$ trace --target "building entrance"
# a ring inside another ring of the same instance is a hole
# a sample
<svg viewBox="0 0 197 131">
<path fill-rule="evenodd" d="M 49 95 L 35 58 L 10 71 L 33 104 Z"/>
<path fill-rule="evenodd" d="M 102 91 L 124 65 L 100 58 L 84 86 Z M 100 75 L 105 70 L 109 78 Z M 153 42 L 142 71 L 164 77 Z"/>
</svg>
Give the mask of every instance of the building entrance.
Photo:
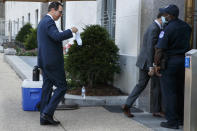
<svg viewBox="0 0 197 131">
<path fill-rule="evenodd" d="M 191 46 L 191 49 L 196 49 L 197 47 L 197 0 L 186 0 L 185 9 L 185 20 L 192 28 L 192 37 L 190 45 L 191 44 L 190 48 Z"/>
</svg>

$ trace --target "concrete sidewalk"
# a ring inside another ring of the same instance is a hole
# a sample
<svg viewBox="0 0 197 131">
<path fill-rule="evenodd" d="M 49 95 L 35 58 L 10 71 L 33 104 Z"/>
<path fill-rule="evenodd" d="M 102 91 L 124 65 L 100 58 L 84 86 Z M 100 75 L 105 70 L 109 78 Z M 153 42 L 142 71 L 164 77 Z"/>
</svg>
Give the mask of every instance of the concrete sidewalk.
<svg viewBox="0 0 197 131">
<path fill-rule="evenodd" d="M 3 131 L 61 131 L 121 131 L 150 131 L 153 129 L 148 128 L 141 124 L 131 119 L 127 118 L 121 113 L 113 113 L 108 111 L 102 107 L 84 107 L 77 110 L 68 110 L 56 111 L 55 114 L 56 119 L 60 120 L 63 123 L 60 125 L 55 127 L 53 126 L 40 126 L 39 121 L 39 112 L 28 112 L 22 110 L 21 101 L 21 85 L 22 81 L 21 80 L 10 67 L 8 64 L 3 61 L 3 54 L 0 54 L 0 81 L 1 85 L 0 106 L 1 104 L 0 113 L 0 130 Z"/>
</svg>

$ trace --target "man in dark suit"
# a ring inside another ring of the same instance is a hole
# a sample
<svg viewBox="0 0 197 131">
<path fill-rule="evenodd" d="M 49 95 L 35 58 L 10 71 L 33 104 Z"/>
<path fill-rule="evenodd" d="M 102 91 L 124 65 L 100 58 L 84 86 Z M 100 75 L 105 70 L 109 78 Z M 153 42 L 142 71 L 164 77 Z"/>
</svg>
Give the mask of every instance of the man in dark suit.
<svg viewBox="0 0 197 131">
<path fill-rule="evenodd" d="M 62 41 L 70 38 L 73 37 L 72 33 L 76 33 L 78 30 L 75 26 L 71 29 L 66 30 L 62 32 L 59 32 L 56 26 L 55 21 L 59 19 L 62 15 L 63 6 L 58 2 L 51 2 L 48 8 L 48 13 L 40 22 L 38 26 L 37 32 L 38 48 L 38 65 L 42 70 L 43 79 L 42 94 L 41 100 L 40 115 L 40 124 L 43 125 L 56 125 L 60 124 L 60 122 L 53 119 L 54 112 L 57 106 L 60 101 L 64 96 L 66 92 L 66 87 L 67 85 L 65 76 L 64 65 L 64 59 L 63 54 Z M 53 85 L 57 87 L 54 91 L 53 95 L 52 96 Z"/>
<path fill-rule="evenodd" d="M 154 61 L 154 48 L 157 43 L 159 34 L 161 30 L 162 25 L 161 16 L 162 14 L 159 13 L 156 20 L 150 25 L 144 35 L 143 42 L 142 46 L 141 47 L 140 53 L 137 60 L 136 66 L 139 67 L 139 79 L 138 83 L 133 90 L 127 99 L 126 103 L 122 108 L 124 113 L 129 117 L 133 117 L 135 115 L 131 114 L 130 109 L 133 104 L 138 97 L 146 87 L 150 78 L 154 73 L 153 63 Z M 157 78 L 153 78 L 154 86 L 153 88 L 152 89 L 156 97 L 153 99 L 156 99 L 154 104 L 155 108 L 154 113 L 159 113 L 161 110 L 161 93 L 159 84 L 159 80 Z M 156 84 L 157 87 L 155 87 Z"/>
</svg>

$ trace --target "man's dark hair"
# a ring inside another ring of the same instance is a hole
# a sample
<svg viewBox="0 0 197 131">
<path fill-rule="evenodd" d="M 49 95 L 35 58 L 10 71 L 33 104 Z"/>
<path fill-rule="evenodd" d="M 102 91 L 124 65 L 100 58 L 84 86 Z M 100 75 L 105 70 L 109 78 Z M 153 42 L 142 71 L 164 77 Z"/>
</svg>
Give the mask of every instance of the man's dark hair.
<svg viewBox="0 0 197 131">
<path fill-rule="evenodd" d="M 57 11 L 59 7 L 60 6 L 64 7 L 63 6 L 60 2 L 51 2 L 48 8 L 48 12 L 50 12 L 53 7 L 56 11 Z"/>
<path fill-rule="evenodd" d="M 159 12 L 157 16 L 157 19 L 162 18 L 160 17 L 164 14 Z"/>
</svg>

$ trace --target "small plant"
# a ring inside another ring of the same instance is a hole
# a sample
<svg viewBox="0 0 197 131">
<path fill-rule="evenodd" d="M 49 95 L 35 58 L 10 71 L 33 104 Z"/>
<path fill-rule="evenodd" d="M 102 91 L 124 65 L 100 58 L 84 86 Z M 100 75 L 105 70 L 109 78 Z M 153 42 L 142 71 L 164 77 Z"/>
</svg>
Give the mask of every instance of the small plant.
<svg viewBox="0 0 197 131">
<path fill-rule="evenodd" d="M 16 55 L 19 56 L 37 56 L 37 49 L 30 50 L 26 51 L 25 49 L 19 48 L 17 46 L 16 51 L 17 52 Z"/>
<path fill-rule="evenodd" d="M 31 50 L 37 48 L 37 29 L 33 29 L 32 27 L 31 32 L 31 33 L 27 35 L 27 37 L 25 39 L 24 45 L 26 50 Z"/>
<path fill-rule="evenodd" d="M 22 28 L 21 28 L 16 37 L 16 41 L 22 43 L 26 42 L 25 41 L 25 37 L 26 39 L 27 35 L 31 33 L 31 31 L 32 27 L 30 23 L 25 24 Z"/>
<path fill-rule="evenodd" d="M 65 59 L 65 69 L 72 81 L 74 81 L 79 85 L 84 85 L 89 87 L 93 87 L 98 84 L 106 84 L 111 83 L 113 82 L 114 74 L 120 72 L 120 68 L 118 63 L 119 57 L 118 52 L 119 50 L 112 39 L 110 39 L 109 35 L 106 29 L 102 27 L 99 25 L 89 25 L 91 26 L 86 26 L 83 33 L 81 33 L 81 37 L 83 42 L 83 46 L 78 46 L 76 42 L 70 47 L 67 55 L 68 55 Z"/>
</svg>

